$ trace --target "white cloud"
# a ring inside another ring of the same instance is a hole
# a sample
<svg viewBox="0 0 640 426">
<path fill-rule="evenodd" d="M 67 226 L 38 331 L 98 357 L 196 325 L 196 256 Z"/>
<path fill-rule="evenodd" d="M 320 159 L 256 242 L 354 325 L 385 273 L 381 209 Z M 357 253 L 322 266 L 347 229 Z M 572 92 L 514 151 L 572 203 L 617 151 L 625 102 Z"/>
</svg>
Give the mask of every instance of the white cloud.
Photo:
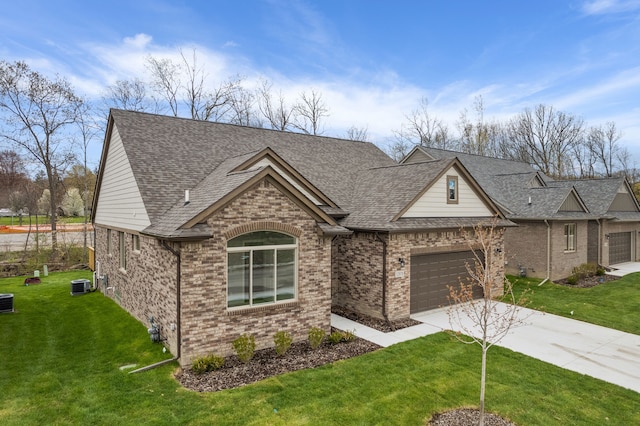
<svg viewBox="0 0 640 426">
<path fill-rule="evenodd" d="M 597 15 L 621 13 L 640 9 L 640 0 L 592 0 L 584 3 L 582 7 L 583 12 L 588 15 Z"/>
</svg>

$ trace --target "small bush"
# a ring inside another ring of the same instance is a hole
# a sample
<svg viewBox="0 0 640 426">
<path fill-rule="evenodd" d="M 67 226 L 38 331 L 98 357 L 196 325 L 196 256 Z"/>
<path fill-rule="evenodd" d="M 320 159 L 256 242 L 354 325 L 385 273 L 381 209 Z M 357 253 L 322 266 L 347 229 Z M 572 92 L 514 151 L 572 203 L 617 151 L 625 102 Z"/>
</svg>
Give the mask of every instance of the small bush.
<svg viewBox="0 0 640 426">
<path fill-rule="evenodd" d="M 330 344 L 334 345 L 343 341 L 343 333 L 340 331 L 333 331 L 328 337 L 328 342 L 329 340 Z"/>
<path fill-rule="evenodd" d="M 352 331 L 347 330 L 342 333 L 343 335 L 343 341 L 346 342 L 350 342 L 355 340 L 356 338 L 355 331 L 356 330 Z"/>
<path fill-rule="evenodd" d="M 573 268 L 573 273 L 578 279 L 582 279 L 593 276 L 597 275 L 598 265 L 594 263 L 585 263 Z"/>
<path fill-rule="evenodd" d="M 253 358 L 255 351 L 255 339 L 253 335 L 243 334 L 232 342 L 233 347 L 238 357 L 243 363 L 247 363 Z"/>
<path fill-rule="evenodd" d="M 572 274 L 566 279 L 567 283 L 571 285 L 575 285 L 578 283 L 579 279 L 579 278 L 576 274 Z"/>
<path fill-rule="evenodd" d="M 278 331 L 274 336 L 274 340 L 275 348 L 277 355 L 280 356 L 284 355 L 290 347 L 293 341 L 291 334 L 285 331 Z"/>
<path fill-rule="evenodd" d="M 604 268 L 602 267 L 598 267 L 596 271 L 596 275 L 598 276 L 602 276 L 605 275 L 606 272 Z"/>
<path fill-rule="evenodd" d="M 212 354 L 198 357 L 192 361 L 192 367 L 193 372 L 199 375 L 208 372 L 216 370 L 220 368 L 224 365 L 225 360 L 223 357 Z"/>
<path fill-rule="evenodd" d="M 312 349 L 314 349 L 318 348 L 324 339 L 325 337 L 325 331 L 320 328 L 316 327 L 314 327 L 309 330 L 308 336 L 308 340 L 310 345 Z"/>
</svg>

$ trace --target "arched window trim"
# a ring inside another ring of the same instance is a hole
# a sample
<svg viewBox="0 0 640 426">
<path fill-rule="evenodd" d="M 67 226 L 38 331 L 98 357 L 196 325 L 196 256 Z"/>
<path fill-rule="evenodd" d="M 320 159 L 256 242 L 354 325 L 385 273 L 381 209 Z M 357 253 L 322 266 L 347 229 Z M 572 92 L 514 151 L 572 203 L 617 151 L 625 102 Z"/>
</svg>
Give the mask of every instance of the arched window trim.
<svg viewBox="0 0 640 426">
<path fill-rule="evenodd" d="M 288 303 L 297 301 L 298 291 L 298 237 L 279 230 L 264 229 L 255 230 L 237 235 L 227 241 L 227 309 L 234 310 Z M 276 244 L 229 247 L 229 243 L 234 239 L 245 235 L 264 231 L 273 232 L 294 238 L 294 244 Z M 280 261 L 281 257 L 286 258 L 288 250 L 292 256 L 292 260 L 286 263 Z M 241 257 L 233 255 L 239 253 L 245 254 Z M 259 263 L 264 259 L 268 263 Z M 269 298 L 273 300 L 260 300 Z"/>
</svg>

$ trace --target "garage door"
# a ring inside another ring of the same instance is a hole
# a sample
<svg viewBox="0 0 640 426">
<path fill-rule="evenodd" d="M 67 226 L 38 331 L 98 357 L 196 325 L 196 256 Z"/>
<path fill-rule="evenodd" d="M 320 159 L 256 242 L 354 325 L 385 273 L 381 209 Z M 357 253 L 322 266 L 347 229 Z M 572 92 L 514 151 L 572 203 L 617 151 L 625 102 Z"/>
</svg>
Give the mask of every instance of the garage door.
<svg viewBox="0 0 640 426">
<path fill-rule="evenodd" d="M 459 286 L 460 280 L 468 276 L 466 263 L 473 265 L 475 258 L 471 251 L 441 253 L 411 256 L 411 289 L 410 312 L 414 313 L 449 305 L 448 297 L 449 291 L 448 286 Z M 482 297 L 482 289 L 476 286 L 473 293 L 476 298 Z"/>
<path fill-rule="evenodd" d="M 611 233 L 609 237 L 609 260 L 610 264 L 616 264 L 631 261 L 631 248 L 632 236 L 630 232 L 624 232 L 620 233 Z"/>
</svg>

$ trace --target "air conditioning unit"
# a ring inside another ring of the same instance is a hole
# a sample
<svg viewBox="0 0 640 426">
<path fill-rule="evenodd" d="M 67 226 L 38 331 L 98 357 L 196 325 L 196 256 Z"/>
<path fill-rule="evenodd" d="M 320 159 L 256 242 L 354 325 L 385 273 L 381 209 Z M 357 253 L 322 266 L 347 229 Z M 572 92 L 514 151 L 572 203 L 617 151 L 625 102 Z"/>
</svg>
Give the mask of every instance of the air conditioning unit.
<svg viewBox="0 0 640 426">
<path fill-rule="evenodd" d="M 14 295 L 12 294 L 0 294 L 0 313 L 13 312 L 14 312 L 14 308 L 13 303 Z"/>
<path fill-rule="evenodd" d="M 86 279 L 77 279 L 79 280 L 75 280 L 71 281 L 71 296 L 75 295 L 84 294 L 90 292 L 91 288 L 91 281 Z"/>
</svg>

